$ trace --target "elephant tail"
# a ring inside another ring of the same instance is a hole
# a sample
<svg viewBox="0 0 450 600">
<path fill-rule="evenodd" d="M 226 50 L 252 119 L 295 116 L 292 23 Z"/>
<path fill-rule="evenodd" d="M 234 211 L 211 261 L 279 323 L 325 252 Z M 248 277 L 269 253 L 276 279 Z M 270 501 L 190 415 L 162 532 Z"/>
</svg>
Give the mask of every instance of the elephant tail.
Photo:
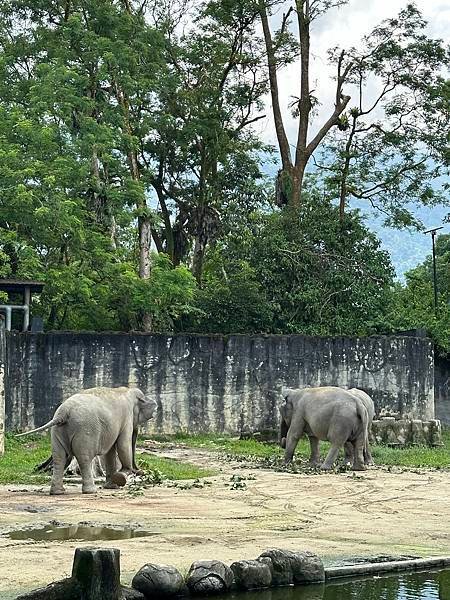
<svg viewBox="0 0 450 600">
<path fill-rule="evenodd" d="M 68 419 L 67 420 L 67 415 L 60 415 L 55 417 L 47 423 L 39 427 L 29 431 L 18 434 L 14 437 L 20 437 L 35 433 L 49 429 L 54 426 L 60 426 L 66 423 Z"/>
<path fill-rule="evenodd" d="M 368 448 L 369 442 L 368 435 L 369 437 L 369 419 L 368 412 L 363 402 L 356 396 L 353 397 L 356 399 L 357 413 L 362 422 L 364 430 L 365 448 Z"/>
</svg>

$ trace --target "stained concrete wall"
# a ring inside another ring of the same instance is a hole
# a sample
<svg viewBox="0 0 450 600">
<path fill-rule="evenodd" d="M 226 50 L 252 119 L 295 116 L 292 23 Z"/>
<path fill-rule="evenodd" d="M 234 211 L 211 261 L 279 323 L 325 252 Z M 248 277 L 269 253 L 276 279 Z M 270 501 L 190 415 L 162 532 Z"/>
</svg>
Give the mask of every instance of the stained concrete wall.
<svg viewBox="0 0 450 600">
<path fill-rule="evenodd" d="M 434 372 L 432 343 L 426 339 L 401 337 L 327 338 L 299 336 L 218 336 L 87 333 L 57 333 L 41 334 L 21 333 L 8 333 L 8 374 L 6 382 L 6 427 L 11 430 L 32 428 L 48 421 L 61 401 L 82 388 L 97 386 L 136 385 L 158 400 L 158 413 L 149 430 L 172 432 L 179 430 L 223 432 L 239 432 L 243 426 L 260 429 L 277 427 L 279 395 L 282 386 L 335 385 L 362 388 L 373 397 L 378 415 L 426 419 L 434 418 Z"/>
<path fill-rule="evenodd" d="M 435 363 L 435 404 L 436 418 L 441 420 L 443 424 L 450 425 L 450 358 L 445 358 L 437 357 Z"/>
<path fill-rule="evenodd" d="M 3 330 L 0 330 L 0 455 L 4 454 L 4 444 L 5 422 L 5 367 L 6 349 L 6 345 L 5 334 Z"/>
</svg>

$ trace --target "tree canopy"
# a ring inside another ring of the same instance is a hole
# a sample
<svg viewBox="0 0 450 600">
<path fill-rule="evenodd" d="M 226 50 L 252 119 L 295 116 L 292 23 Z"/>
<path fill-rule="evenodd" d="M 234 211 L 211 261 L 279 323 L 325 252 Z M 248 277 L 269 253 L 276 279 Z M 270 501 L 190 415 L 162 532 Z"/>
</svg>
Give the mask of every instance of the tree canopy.
<svg viewBox="0 0 450 600">
<path fill-rule="evenodd" d="M 188 5 L 177 0 L 140 2 L 128 0 L 5 0 L 0 7 L 0 277 L 43 279 L 46 288 L 34 309 L 43 315 L 48 329 L 181 330 L 212 332 L 250 332 L 363 334 L 381 330 L 388 317 L 395 322 L 391 308 L 393 270 L 388 257 L 351 204 L 352 197 L 365 200 L 383 212 L 390 226 L 418 225 L 405 203 L 415 201 L 427 206 L 441 200 L 447 189 L 439 184 L 448 164 L 448 83 L 440 75 L 449 54 L 441 42 L 425 36 L 423 17 L 410 3 L 395 17 L 380 24 L 354 48 L 330 49 L 329 58 L 336 68 L 336 101 L 324 123 L 314 124 L 317 102 L 310 84 L 310 60 L 314 45 L 313 22 L 347 2 L 296 0 L 274 28 L 273 14 L 280 6 L 279 1 L 205 0 Z M 254 124 L 266 116 L 266 96 L 270 94 L 281 165 L 276 183 L 264 174 L 265 161 L 277 162 L 275 149 L 263 143 Z M 278 79 L 284 66 L 298 63 L 299 95 L 283 108 L 278 93 Z M 294 153 L 284 130 L 287 109 L 297 118 L 298 132 Z"/>
</svg>

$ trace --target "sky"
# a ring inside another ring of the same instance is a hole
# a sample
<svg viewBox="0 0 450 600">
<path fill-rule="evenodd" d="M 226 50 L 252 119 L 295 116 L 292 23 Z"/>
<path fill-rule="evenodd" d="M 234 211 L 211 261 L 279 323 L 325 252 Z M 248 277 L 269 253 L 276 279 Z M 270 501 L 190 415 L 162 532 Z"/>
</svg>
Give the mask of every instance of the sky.
<svg viewBox="0 0 450 600">
<path fill-rule="evenodd" d="M 320 102 L 317 123 L 323 122 L 334 110 L 335 84 L 331 78 L 336 72 L 327 64 L 327 50 L 335 46 L 346 48 L 357 46 L 362 37 L 369 32 L 384 19 L 395 17 L 409 0 L 350 0 L 348 4 L 338 9 L 332 9 L 313 24 L 311 32 L 311 50 L 312 56 L 310 84 Z M 369 226 L 381 238 L 383 247 L 391 254 L 398 277 L 402 280 L 405 271 L 422 262 L 430 250 L 430 241 L 422 232 L 412 231 L 393 231 L 382 226 L 382 220 L 371 213 Z M 421 11 L 428 24 L 426 32 L 430 37 L 443 39 L 446 43 L 450 44 L 450 0 L 416 0 L 415 4 Z M 285 120 L 285 126 L 291 146 L 291 152 L 295 145 L 297 130 L 297 123 L 286 116 L 290 113 L 287 109 L 291 96 L 299 96 L 299 65 L 294 63 L 279 73 L 279 83 L 281 107 Z M 276 138 L 271 109 L 270 96 L 266 103 L 266 118 L 258 123 L 257 131 L 265 142 L 276 145 Z M 439 226 L 450 209 L 439 207 L 421 212 L 421 217 L 426 227 Z M 281 17 L 283 9 L 280 9 L 280 13 L 274 17 L 273 27 Z M 450 233 L 450 224 L 446 224 L 443 232 Z M 313 122 L 310 130 L 313 135 L 315 127 Z M 289 6 L 292 2 L 286 2 L 284 9 Z M 349 93 L 349 89 L 344 87 L 344 93 Z"/>
</svg>

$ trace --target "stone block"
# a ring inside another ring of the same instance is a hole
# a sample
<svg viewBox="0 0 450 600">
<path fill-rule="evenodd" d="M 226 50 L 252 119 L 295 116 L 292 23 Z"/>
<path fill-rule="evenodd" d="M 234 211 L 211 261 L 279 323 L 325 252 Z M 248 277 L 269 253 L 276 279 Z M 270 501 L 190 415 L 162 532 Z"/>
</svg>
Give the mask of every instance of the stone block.
<svg viewBox="0 0 450 600">
<path fill-rule="evenodd" d="M 146 600 L 146 599 L 145 595 L 137 590 L 134 589 L 126 586 L 121 586 L 121 600 Z"/>
<path fill-rule="evenodd" d="M 279 549 L 269 549 L 262 553 L 258 560 L 265 558 L 270 559 L 271 563 L 272 581 L 272 586 L 282 586 L 286 585 L 310 583 L 324 581 L 324 568 L 321 559 L 316 555 L 308 551 L 295 552 Z"/>
<path fill-rule="evenodd" d="M 235 584 L 238 589 L 248 590 L 269 587 L 272 583 L 271 560 L 267 558 L 262 558 L 259 560 L 243 560 L 232 563 L 230 567 L 234 575 Z"/>
<path fill-rule="evenodd" d="M 233 571 L 226 565 L 220 561 L 214 560 L 203 560 L 194 562 L 191 566 L 187 577 L 186 584 L 191 594 L 200 595 L 208 595 L 224 593 L 231 589 L 234 579 Z"/>
</svg>

